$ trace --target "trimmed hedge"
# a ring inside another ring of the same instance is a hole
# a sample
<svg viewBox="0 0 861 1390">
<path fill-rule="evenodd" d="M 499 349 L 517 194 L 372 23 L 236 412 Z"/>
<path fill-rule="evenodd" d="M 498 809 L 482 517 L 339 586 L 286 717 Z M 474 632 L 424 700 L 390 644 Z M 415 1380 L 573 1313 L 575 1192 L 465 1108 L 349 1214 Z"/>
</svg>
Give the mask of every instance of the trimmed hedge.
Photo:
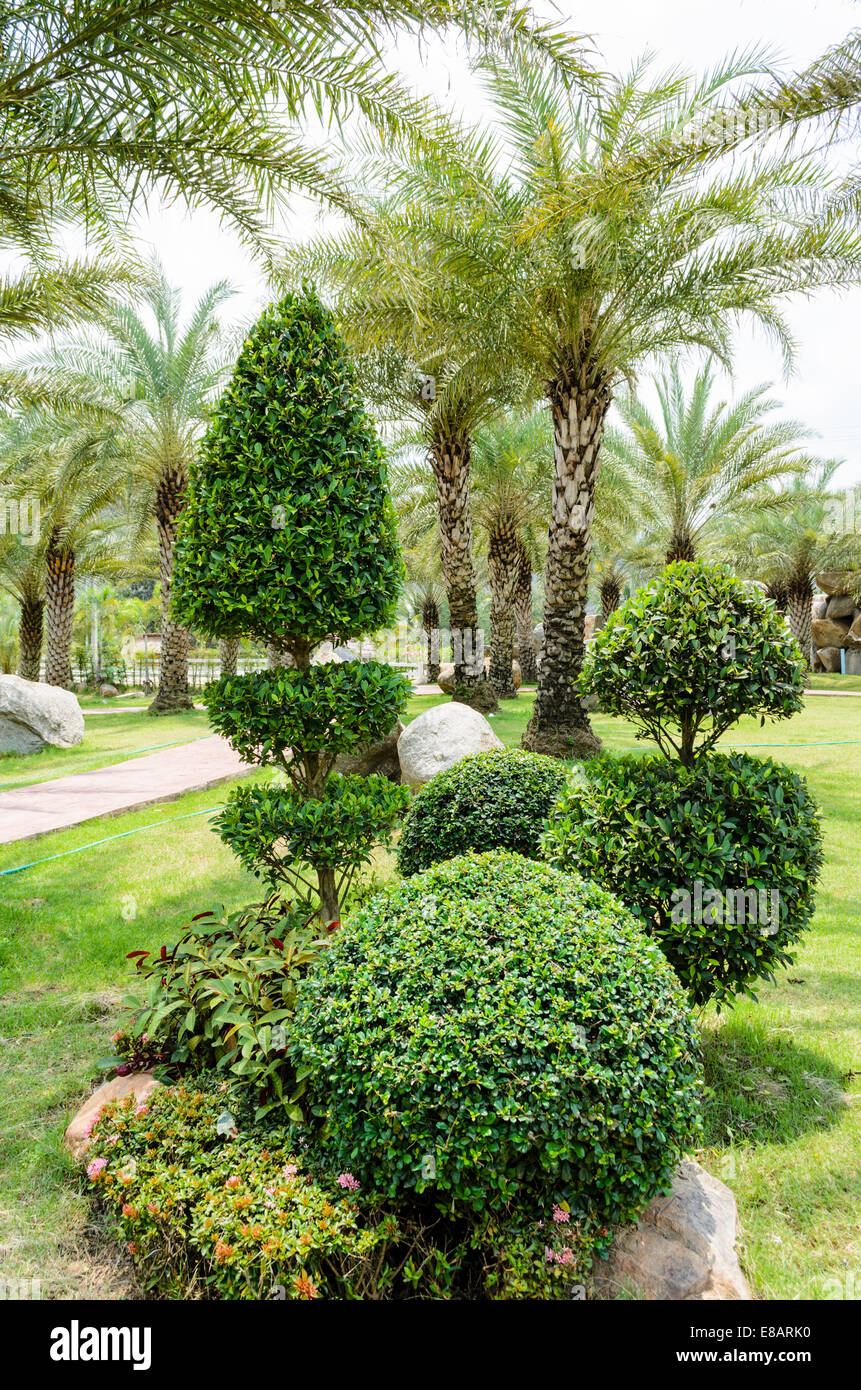
<svg viewBox="0 0 861 1390">
<path fill-rule="evenodd" d="M 687 766 L 706 754 L 744 713 L 774 720 L 788 718 L 802 708 L 804 680 L 801 654 L 780 613 L 761 593 L 716 564 L 677 562 L 668 566 L 656 580 L 638 589 L 608 620 L 589 648 L 578 683 L 581 693 L 596 695 L 604 712 L 623 716 L 633 723 L 640 738 L 652 738 L 667 758 L 677 757 Z"/>
<path fill-rule="evenodd" d="M 544 841 L 545 856 L 555 867 L 583 874 L 622 896 L 659 944 L 696 1005 L 712 1000 L 720 1007 L 741 993 L 755 999 L 750 984 L 793 962 L 793 948 L 811 919 L 823 855 L 819 810 L 803 778 L 781 764 L 735 753 L 700 759 L 691 770 L 662 758 L 603 755 L 576 772 L 553 812 Z M 770 920 L 777 905 L 777 924 Z"/>
<path fill-rule="evenodd" d="M 327 1162 L 353 1170 L 365 1189 L 390 1198 L 424 1193 L 430 1206 L 452 1213 L 505 1211 L 511 1204 L 549 1221 L 554 1201 L 567 1215 L 588 1222 L 630 1221 L 667 1183 L 697 1130 L 700 1076 L 696 1034 L 683 993 L 661 953 L 620 902 L 596 886 L 506 852 L 457 857 L 393 887 L 359 911 L 299 988 L 291 1053 L 308 1082 L 322 1125 L 318 1141 Z"/>
<path fill-rule="evenodd" d="M 519 750 L 494 750 L 465 757 L 452 767 L 434 777 L 415 796 L 405 818 L 397 853 L 398 869 L 405 877 L 425 869 L 435 863 L 472 850 L 478 852 L 505 848 L 529 858 L 537 858 L 544 821 L 565 784 L 565 768 L 555 759 Z"/>
</svg>

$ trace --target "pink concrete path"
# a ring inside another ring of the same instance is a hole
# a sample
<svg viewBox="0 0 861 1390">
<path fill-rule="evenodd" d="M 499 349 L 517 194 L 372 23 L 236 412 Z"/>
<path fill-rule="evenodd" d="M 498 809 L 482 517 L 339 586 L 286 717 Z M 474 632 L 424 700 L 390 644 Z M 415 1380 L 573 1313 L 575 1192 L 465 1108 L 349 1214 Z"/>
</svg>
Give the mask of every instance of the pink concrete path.
<svg viewBox="0 0 861 1390">
<path fill-rule="evenodd" d="M 172 800 L 189 791 L 202 790 L 215 784 L 247 775 L 254 769 L 241 761 L 225 740 L 215 734 L 189 744 L 167 749 L 90 772 L 75 774 L 0 793 L 0 843 L 31 839 L 50 832 L 68 828 L 88 820 Z"/>
</svg>

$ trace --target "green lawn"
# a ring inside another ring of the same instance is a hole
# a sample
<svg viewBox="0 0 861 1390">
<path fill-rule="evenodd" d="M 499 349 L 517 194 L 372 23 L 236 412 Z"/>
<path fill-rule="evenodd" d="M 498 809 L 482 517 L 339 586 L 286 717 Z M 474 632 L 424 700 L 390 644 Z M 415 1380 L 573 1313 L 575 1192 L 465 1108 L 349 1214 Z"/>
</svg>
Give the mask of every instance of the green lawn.
<svg viewBox="0 0 861 1390">
<path fill-rule="evenodd" d="M 83 742 L 71 749 L 45 748 L 39 752 L 25 756 L 9 754 L 0 754 L 0 791 L 75 773 L 86 772 L 135 756 L 205 736 L 210 733 L 206 711 L 197 710 L 154 718 L 144 713 L 112 709 L 110 713 L 86 718 Z"/>
<path fill-rule="evenodd" d="M 45 1294 L 114 1299 L 128 1290 L 127 1273 L 110 1245 L 91 1243 L 90 1207 L 61 1151 L 62 1131 L 69 1115 L 84 1094 L 121 1014 L 121 1001 L 130 981 L 124 953 L 139 947 L 152 949 L 205 906 L 245 902 L 259 891 L 198 814 L 224 800 L 225 786 L 158 807 L 89 824 L 16 847 L 0 847 L 0 870 L 161 821 L 171 822 L 0 879 L 0 1242 L 3 1274 L 41 1278 Z M 726 742 L 783 760 L 808 775 L 825 812 L 827 856 L 817 918 L 794 966 L 761 992 L 759 1005 L 742 1003 L 727 1017 L 703 1017 L 707 1074 L 706 1141 L 699 1160 L 734 1188 L 741 1212 L 743 1264 L 760 1298 L 819 1298 L 861 1288 L 861 1049 L 861 900 L 856 861 L 861 829 L 861 701 L 813 698 L 793 721 L 764 727 L 746 719 Z M 504 742 L 515 745 L 528 717 L 532 696 L 504 703 L 492 723 Z M 598 715 L 593 724 L 611 749 L 639 747 L 625 722 Z M 128 734 L 121 716 L 90 721 Z M 167 719 L 137 726 L 164 737 Z M 436 702 L 432 696 L 412 700 L 410 715 Z M 200 732 L 192 715 L 182 717 L 181 729 Z M 97 735 L 110 747 L 110 729 Z"/>
</svg>

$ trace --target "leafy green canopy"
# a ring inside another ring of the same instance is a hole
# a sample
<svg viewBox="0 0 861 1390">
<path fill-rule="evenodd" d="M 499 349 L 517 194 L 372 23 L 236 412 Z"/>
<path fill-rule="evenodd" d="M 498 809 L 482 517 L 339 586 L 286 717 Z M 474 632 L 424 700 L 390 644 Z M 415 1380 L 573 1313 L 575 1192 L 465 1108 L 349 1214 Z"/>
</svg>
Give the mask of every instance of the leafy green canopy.
<svg viewBox="0 0 861 1390">
<path fill-rule="evenodd" d="M 572 1224 L 629 1220 L 664 1186 L 697 1129 L 700 1073 L 694 1026 L 671 968 L 620 901 L 596 886 L 508 852 L 455 857 L 380 894 L 354 917 L 300 986 L 290 1048 L 297 1067 L 310 1069 L 309 1089 L 326 1124 L 318 1136 L 323 1158 L 349 1169 L 367 1190 L 396 1197 L 415 1192 L 450 1215 L 504 1211 L 510 1202 L 551 1224 L 551 1202 L 569 1203 Z"/>
<path fill-rule="evenodd" d="M 353 367 L 331 317 L 311 288 L 267 308 L 244 345 L 231 382 L 218 403 L 191 481 L 178 544 L 174 601 L 178 616 L 189 625 L 221 637 L 248 634 L 284 645 L 303 663 L 311 647 L 329 636 L 349 638 L 377 629 L 392 617 L 402 578 L 394 514 L 387 493 L 383 450 L 355 388 Z"/>
<path fill-rule="evenodd" d="M 755 998 L 751 986 L 757 979 L 772 979 L 776 968 L 793 963 L 793 948 L 808 925 L 815 906 L 815 889 L 823 858 L 819 811 L 804 779 L 780 764 L 735 753 L 701 758 L 692 769 L 659 757 L 603 757 L 588 763 L 554 807 L 544 841 L 544 854 L 558 869 L 583 875 L 619 894 L 655 938 L 695 1004 L 731 1005 L 738 993 Z"/>
<path fill-rule="evenodd" d="M 558 760 L 517 749 L 504 749 L 470 755 L 433 777 L 415 796 L 406 815 L 398 848 L 398 869 L 406 877 L 470 850 L 508 849 L 529 858 L 537 858 L 544 821 L 565 784 L 565 767 Z"/>
<path fill-rule="evenodd" d="M 582 694 L 597 694 L 605 712 L 624 716 L 635 724 L 638 738 L 653 738 L 664 754 L 689 765 L 713 747 L 723 733 L 745 713 L 775 720 L 791 717 L 803 704 L 803 670 L 798 647 L 777 610 L 759 591 L 737 579 L 721 566 L 681 562 L 669 565 L 655 581 L 637 590 L 611 617 L 593 642 L 578 683 Z"/>
</svg>

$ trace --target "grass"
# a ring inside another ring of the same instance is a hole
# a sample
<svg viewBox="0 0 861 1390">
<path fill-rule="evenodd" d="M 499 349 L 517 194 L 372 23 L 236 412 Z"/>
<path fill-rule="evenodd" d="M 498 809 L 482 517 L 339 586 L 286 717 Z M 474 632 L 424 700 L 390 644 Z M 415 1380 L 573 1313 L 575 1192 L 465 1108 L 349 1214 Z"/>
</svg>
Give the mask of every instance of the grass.
<svg viewBox="0 0 861 1390">
<path fill-rule="evenodd" d="M 209 829 L 204 811 L 225 798 L 226 786 L 167 804 L 85 825 L 20 846 L 0 846 L 0 869 L 89 844 L 93 848 L 0 879 L 0 1275 L 41 1278 L 44 1292 L 61 1297 L 128 1297 L 129 1272 L 110 1244 L 92 1244 L 90 1206 L 62 1150 L 62 1129 L 96 1075 L 96 1063 L 120 1017 L 131 977 L 124 954 L 139 947 L 152 950 L 201 908 L 252 900 L 260 891 Z M 740 1210 L 742 1261 L 757 1295 L 766 1299 L 856 1296 L 861 1283 L 861 1060 L 858 1047 L 861 1024 L 861 895 L 856 861 L 861 821 L 857 788 L 861 775 L 861 710 L 855 701 L 811 699 L 795 719 L 763 728 L 747 719 L 723 742 L 783 760 L 806 774 L 825 811 L 826 863 L 816 919 L 794 966 L 760 990 L 759 1004 L 744 1002 L 720 1019 L 707 1010 L 702 1019 L 707 1083 L 704 1146 L 698 1160 L 733 1188 Z M 531 695 L 503 703 L 492 724 L 506 745 L 516 744 L 531 709 Z M 593 723 L 609 749 L 640 748 L 624 721 L 597 715 Z M 95 846 L 100 838 L 160 822 L 171 823 Z M 437 701 L 435 696 L 412 700 L 410 718 Z M 122 716 L 93 720 L 123 733 Z M 168 721 L 143 724 L 161 735 Z"/>
<path fill-rule="evenodd" d="M 210 733 L 206 711 L 197 710 L 154 718 L 144 713 L 111 709 L 110 713 L 86 720 L 83 740 L 71 750 L 48 747 L 29 755 L 0 754 L 0 791 L 81 772 L 87 772 L 170 745 L 191 741 Z"/>
<path fill-rule="evenodd" d="M 842 675 L 838 673 L 819 673 L 808 677 L 807 684 L 809 689 L 843 692 L 861 692 L 861 675 Z"/>
</svg>

